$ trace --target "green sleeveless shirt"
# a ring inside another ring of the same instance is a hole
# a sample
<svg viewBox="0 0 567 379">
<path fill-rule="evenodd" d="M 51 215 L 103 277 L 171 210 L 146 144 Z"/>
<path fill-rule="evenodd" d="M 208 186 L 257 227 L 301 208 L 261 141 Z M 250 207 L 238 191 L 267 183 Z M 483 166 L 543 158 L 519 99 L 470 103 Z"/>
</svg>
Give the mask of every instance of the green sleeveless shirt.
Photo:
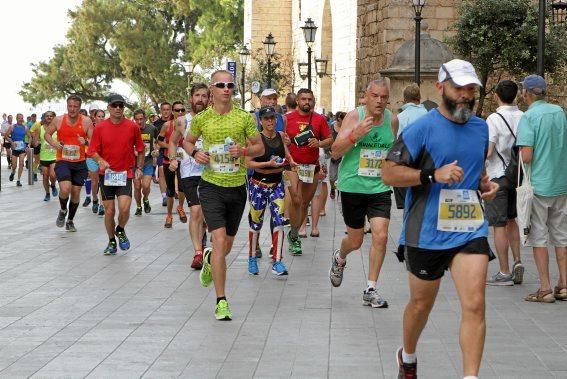
<svg viewBox="0 0 567 379">
<path fill-rule="evenodd" d="M 45 139 L 45 129 L 44 125 L 41 125 L 40 130 L 40 141 L 41 145 L 40 156 L 40 160 L 45 161 L 56 161 L 56 151 Z M 57 140 L 57 131 L 52 136 L 54 140 Z"/>
<path fill-rule="evenodd" d="M 394 142 L 394 136 L 392 132 L 391 125 L 392 114 L 390 110 L 386 109 L 384 113 L 383 121 L 381 125 L 373 125 L 371 131 L 357 142 L 344 156 L 339 167 L 338 180 L 338 187 L 340 191 L 344 192 L 364 194 L 375 194 L 390 191 L 391 187 L 384 184 L 381 178 L 381 169 L 387 154 Z M 366 111 L 364 105 L 357 108 L 360 122 L 366 117 Z"/>
</svg>

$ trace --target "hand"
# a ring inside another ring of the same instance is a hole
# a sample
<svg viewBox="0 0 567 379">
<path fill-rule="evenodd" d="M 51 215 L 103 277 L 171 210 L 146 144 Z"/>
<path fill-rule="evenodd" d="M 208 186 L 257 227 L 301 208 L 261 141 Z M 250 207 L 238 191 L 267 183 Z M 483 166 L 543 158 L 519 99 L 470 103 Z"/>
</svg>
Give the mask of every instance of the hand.
<svg viewBox="0 0 567 379">
<path fill-rule="evenodd" d="M 195 161 L 200 164 L 205 165 L 209 163 L 210 158 L 208 154 L 204 152 L 200 151 L 198 151 L 194 156 Z"/>
<path fill-rule="evenodd" d="M 318 173 L 317 176 L 318 176 L 318 180 L 322 181 L 323 180 L 325 179 L 327 175 L 326 171 L 321 169 Z"/>
<path fill-rule="evenodd" d="M 136 167 L 135 174 L 135 178 L 136 180 L 140 180 L 142 178 L 142 174 L 143 174 L 141 169 L 137 168 Z"/>
<path fill-rule="evenodd" d="M 286 145 L 290 145 L 291 144 L 291 140 L 288 135 L 287 133 L 283 133 L 283 140 Z"/>
<path fill-rule="evenodd" d="M 151 152 L 151 156 L 154 157 L 154 158 L 159 156 L 159 149 L 155 149 Z"/>
<path fill-rule="evenodd" d="M 57 141 L 56 149 L 58 150 L 62 150 L 63 148 L 63 144 L 62 144 L 58 142 Z"/>
<path fill-rule="evenodd" d="M 99 165 L 99 170 L 103 170 L 103 171 L 110 168 L 110 166 L 107 161 L 106 161 L 103 159 L 99 159 L 98 163 Z"/>
<path fill-rule="evenodd" d="M 314 138 L 310 138 L 308 141 L 308 145 L 307 146 L 311 148 L 319 148 L 320 142 L 318 139 Z"/>
<path fill-rule="evenodd" d="M 278 168 L 282 166 L 283 166 L 284 163 L 278 163 L 276 159 L 277 159 L 276 157 L 266 162 L 268 166 L 269 167 L 274 168 Z"/>
<path fill-rule="evenodd" d="M 481 196 L 482 200 L 493 200 L 496 196 L 497 193 L 499 189 L 499 185 L 496 183 L 489 180 L 487 175 L 486 175 L 481 178 L 480 186 Z"/>
<path fill-rule="evenodd" d="M 169 166 L 169 170 L 173 172 L 177 170 L 178 166 L 178 162 L 177 159 L 174 159 L 170 161 Z"/>
<path fill-rule="evenodd" d="M 85 138 L 81 137 L 78 137 L 78 141 L 83 145 L 87 144 L 86 143 L 86 142 Z"/>
<path fill-rule="evenodd" d="M 352 131 L 352 132 L 354 139 L 358 140 L 366 135 L 371 131 L 373 122 L 373 118 L 374 117 L 368 116 L 355 127 Z"/>
<path fill-rule="evenodd" d="M 229 154 L 234 158 L 238 158 L 242 155 L 243 151 L 243 149 L 241 145 L 237 143 L 234 143 L 229 146 Z"/>
<path fill-rule="evenodd" d="M 291 168 L 297 168 L 298 166 L 298 165 L 292 158 L 290 161 L 289 159 L 289 164 Z"/>
<path fill-rule="evenodd" d="M 456 160 L 451 163 L 443 166 L 439 169 L 435 170 L 435 181 L 439 183 L 453 184 L 461 181 L 463 177 L 464 173 L 462 168 L 457 165 L 458 161 Z"/>
</svg>

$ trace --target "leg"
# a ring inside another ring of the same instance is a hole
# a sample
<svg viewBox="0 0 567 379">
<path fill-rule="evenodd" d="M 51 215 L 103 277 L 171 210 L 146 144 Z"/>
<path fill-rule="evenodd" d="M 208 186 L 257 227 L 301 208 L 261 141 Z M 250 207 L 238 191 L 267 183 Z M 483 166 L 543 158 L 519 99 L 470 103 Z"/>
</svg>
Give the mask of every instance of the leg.
<svg viewBox="0 0 567 379">
<path fill-rule="evenodd" d="M 328 196 L 328 185 L 325 181 L 321 183 L 322 187 L 321 188 L 321 193 L 319 194 L 320 200 L 320 215 L 324 216 L 325 214 L 326 216 L 326 204 Z"/>
<path fill-rule="evenodd" d="M 73 220 L 79 205 L 82 186 L 78 185 L 72 185 L 70 198 L 69 209 L 69 213 L 68 220 Z"/>
<path fill-rule="evenodd" d="M 130 209 L 132 200 L 131 196 L 125 195 L 120 195 L 122 196 L 118 196 L 118 224 L 121 228 L 125 228 L 126 225 L 130 215 Z"/>
<path fill-rule="evenodd" d="M 496 226 L 493 228 L 494 232 L 494 242 L 496 249 L 501 273 L 509 276 L 510 272 L 508 257 L 508 251 L 509 245 L 507 231 L 507 226 Z"/>
<path fill-rule="evenodd" d="M 144 199 L 148 199 L 150 193 L 151 187 L 152 177 L 149 175 L 145 175 L 142 179 L 142 194 Z"/>
<path fill-rule="evenodd" d="M 556 257 L 559 272 L 559 276 L 558 287 L 567 288 L 567 247 L 555 247 Z"/>
<path fill-rule="evenodd" d="M 202 241 L 202 237 L 204 232 L 203 223 L 204 219 L 200 205 L 194 205 L 190 207 L 190 212 L 189 231 L 193 246 L 195 252 L 202 252 L 203 248 Z"/>
<path fill-rule="evenodd" d="M 374 217 L 370 219 L 370 223 L 372 238 L 372 242 L 369 254 L 369 262 L 368 281 L 377 282 L 385 256 L 388 235 L 389 219 L 380 217 Z"/>
<path fill-rule="evenodd" d="M 520 241 L 519 228 L 517 223 L 515 219 L 510 219 L 507 223 L 506 228 L 506 232 L 508 239 L 509 245 L 513 254 L 513 258 L 515 262 L 521 261 L 520 250 Z"/>
<path fill-rule="evenodd" d="M 20 182 L 23 171 L 25 159 L 27 155 L 26 153 L 22 153 L 24 154 L 20 154 L 17 161 L 18 163 L 18 167 L 17 180 Z M 31 164 L 31 162 L 28 163 Z"/>
<path fill-rule="evenodd" d="M 324 201 L 322 188 L 323 184 L 322 182 L 317 185 L 321 187 L 319 189 L 319 193 L 314 195 L 311 204 L 311 213 L 312 217 L 311 224 L 311 235 L 319 235 L 318 224 L 322 210 L 325 210 L 323 205 Z"/>
<path fill-rule="evenodd" d="M 98 202 L 99 179 L 98 173 L 94 172 L 95 173 L 89 173 L 90 179 L 91 177 L 92 189 L 92 197 L 94 202 Z"/>
<path fill-rule="evenodd" d="M 43 165 L 41 169 L 42 175 L 42 183 L 44 190 L 46 194 L 50 194 L 50 168 L 49 166 L 45 167 Z"/>
<path fill-rule="evenodd" d="M 210 260 L 211 261 L 213 282 L 215 287 L 216 297 L 225 297 L 226 267 L 226 256 L 230 251 L 235 237 L 227 236 L 226 232 L 226 228 L 220 228 L 212 231 L 213 239 L 212 243 L 213 249 Z"/>
<path fill-rule="evenodd" d="M 116 228 L 115 219 L 115 202 L 114 198 L 109 200 L 103 200 L 103 204 L 105 208 L 104 222 L 106 231 L 109 239 L 114 241 L 115 226 Z"/>
<path fill-rule="evenodd" d="M 483 254 L 478 254 L 458 253 L 453 259 L 450 265 L 450 269 L 461 304 L 462 315 L 460 331 L 460 343 L 463 360 L 464 376 L 477 376 L 480 367 L 483 351 L 486 331 L 485 312 L 485 279 L 487 274 L 488 262 L 488 256 Z"/>
<path fill-rule="evenodd" d="M 133 180 L 134 186 L 134 196 L 137 208 L 141 208 L 142 204 L 141 205 L 142 195 L 142 179 L 135 179 Z"/>
</svg>

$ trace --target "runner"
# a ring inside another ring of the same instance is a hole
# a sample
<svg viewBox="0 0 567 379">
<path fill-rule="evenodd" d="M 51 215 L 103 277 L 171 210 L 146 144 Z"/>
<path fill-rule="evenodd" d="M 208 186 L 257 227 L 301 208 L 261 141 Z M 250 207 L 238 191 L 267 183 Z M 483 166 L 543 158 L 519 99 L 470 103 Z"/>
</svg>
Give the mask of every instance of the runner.
<svg viewBox="0 0 567 379">
<path fill-rule="evenodd" d="M 196 162 L 194 158 L 186 153 L 179 145 L 184 137 L 190 132 L 191 123 L 195 115 L 201 112 L 207 107 L 210 95 L 210 91 L 207 85 L 203 83 L 196 83 L 191 87 L 190 96 L 190 100 L 191 106 L 189 112 L 184 118 L 181 115 L 176 121 L 175 129 L 170 138 L 168 155 L 172 156 L 180 152 L 183 158 L 178 163 L 177 159 L 170 161 L 170 170 L 179 170 L 180 181 L 179 184 L 185 196 L 190 211 L 189 230 L 190 237 L 194 248 L 194 256 L 191 264 L 191 268 L 198 270 L 202 268 L 203 256 L 203 251 L 206 241 L 206 235 L 204 225 L 204 218 L 197 191 L 198 186 L 200 181 L 204 166 Z M 197 149 L 202 149 L 202 138 L 196 142 Z"/>
<path fill-rule="evenodd" d="M 1 126 L 0 133 L 3 139 L 3 143 L 2 146 L 5 151 L 6 151 L 6 155 L 8 166 L 11 167 L 12 150 L 11 148 L 12 144 L 7 135 L 8 130 L 12 124 L 13 120 L 13 116 L 9 115 L 5 118 L 4 119 L 5 113 L 3 116 L 3 121 Z"/>
<path fill-rule="evenodd" d="M 55 171 L 59 186 L 59 194 L 60 208 L 56 222 L 57 227 L 65 225 L 67 231 L 76 232 L 73 220 L 79 205 L 81 188 L 87 176 L 86 158 L 85 153 L 88 138 L 92 133 L 92 121 L 79 113 L 82 101 L 78 95 L 70 95 L 67 99 L 67 114 L 55 117 L 47 128 L 44 136 L 46 141 L 52 146 L 57 149 Z M 54 140 L 52 136 L 56 131 L 58 141 Z"/>
<path fill-rule="evenodd" d="M 486 329 L 485 316 L 485 281 L 489 259 L 494 258 L 488 243 L 488 226 L 483 217 L 481 199 L 494 198 L 498 189 L 498 184 L 489 181 L 484 172 L 484 164 L 488 148 L 488 127 L 485 121 L 473 115 L 476 90 L 481 84 L 470 62 L 455 59 L 441 66 L 438 77 L 437 90 L 443 101 L 439 108 L 431 111 L 404 129 L 388 155 L 382 173 L 383 182 L 388 185 L 408 187 L 400 244 L 405 246 L 405 260 L 409 275 L 410 299 L 405 310 L 403 320 L 403 346 L 396 351 L 399 370 L 398 378 L 415 378 L 417 374 L 417 363 L 416 352 L 417 343 L 434 303 L 444 271 L 450 269 L 462 309 L 460 343 L 463 359 L 464 376 L 468 379 L 477 377 L 482 357 Z"/>
<path fill-rule="evenodd" d="M 315 104 L 313 92 L 308 89 L 299 89 L 296 99 L 298 105 L 298 109 L 286 115 L 287 121 L 286 133 L 290 140 L 289 150 L 293 159 L 298 165 L 297 169 L 286 171 L 290 185 L 290 190 L 292 201 L 290 209 L 290 219 L 291 229 L 288 234 L 289 252 L 294 255 L 302 255 L 301 241 L 298 236 L 300 227 L 307 214 L 307 209 L 316 191 L 318 181 L 313 179 L 320 169 L 319 160 L 319 147 L 325 148 L 332 144 L 332 137 L 325 117 L 313 111 Z"/>
<path fill-rule="evenodd" d="M 177 212 L 182 223 L 187 223 L 187 218 L 183 206 L 185 199 L 183 192 L 178 190 L 176 183 L 180 181 L 179 174 L 169 168 L 170 162 L 176 159 L 176 153 L 169 155 L 168 152 L 171 135 L 175 129 L 175 124 L 178 119 L 184 129 L 185 127 L 185 116 L 186 110 L 182 102 L 177 101 L 173 103 L 172 108 L 174 118 L 163 125 L 157 139 L 158 146 L 164 151 L 163 166 L 164 177 L 166 182 L 167 210 L 166 220 L 164 226 L 166 228 L 172 228 L 173 216 L 172 217 L 174 198 L 177 192 L 178 200 Z M 179 146 L 183 142 L 179 141 Z"/>
<path fill-rule="evenodd" d="M 156 161 L 158 169 L 157 171 L 159 187 L 160 187 L 160 192 L 162 196 L 162 206 L 167 206 L 166 185 L 164 173 L 163 168 L 163 162 L 165 151 L 165 149 L 160 149 L 159 154 Z M 156 128 L 159 134 L 163 125 L 170 120 L 172 116 L 171 104 L 168 102 L 163 102 L 160 106 L 160 117 L 153 124 Z"/>
<path fill-rule="evenodd" d="M 11 164 L 12 171 L 9 177 L 9 181 L 13 181 L 17 168 L 18 172 L 16 187 L 22 187 L 21 180 L 22 175 L 28 148 L 27 144 L 25 143 L 25 139 L 31 140 L 31 135 L 29 129 L 25 126 L 23 114 L 19 113 L 16 116 L 16 123 L 8 128 L 6 135 L 11 144 L 12 155 Z"/>
<path fill-rule="evenodd" d="M 134 177 L 139 180 L 142 175 L 145 148 L 138 125 L 124 117 L 125 99 L 120 95 L 114 94 L 109 96 L 108 101 L 109 118 L 103 121 L 95 128 L 87 154 L 94 159 L 99 166 L 101 196 L 105 209 L 105 226 L 109 241 L 104 253 L 106 255 L 116 254 L 117 250 L 116 236 L 118 237 L 120 250 L 128 250 L 131 246 L 125 232 L 125 227 L 129 217 L 132 198 L 132 181 Z M 118 208 L 118 222 L 116 226 L 115 218 L 115 198 L 117 198 Z M 138 153 L 137 158 L 134 152 Z"/>
<path fill-rule="evenodd" d="M 194 157 L 198 163 L 206 165 L 198 188 L 199 198 L 209 230 L 213 235 L 213 249 L 205 249 L 202 269 L 200 273 L 201 284 L 206 287 L 214 281 L 217 300 L 215 316 L 219 320 L 232 320 L 232 314 L 225 296 L 226 266 L 226 256 L 231 250 L 246 203 L 246 169 L 241 157 L 246 156 L 255 157 L 264 154 L 264 149 L 254 119 L 247 111 L 232 107 L 232 98 L 235 85 L 232 74 L 224 69 L 213 73 L 211 77 L 211 92 L 214 98 L 214 104 L 193 118 L 190 132 L 186 137 L 184 146 L 187 153 Z M 203 152 L 196 148 L 195 144 L 201 135 L 203 139 Z"/>
<path fill-rule="evenodd" d="M 37 182 L 38 178 L 37 177 L 40 161 L 40 155 L 41 145 L 39 139 L 39 132 L 42 126 L 42 122 L 37 120 L 37 116 L 35 113 L 31 115 L 31 127 L 29 128 L 31 137 L 30 140 L 30 144 L 33 148 L 33 163 L 32 167 L 33 177 L 34 182 Z M 36 137 L 34 140 L 34 136 Z"/>
<path fill-rule="evenodd" d="M 51 196 L 55 197 L 59 194 L 56 188 L 56 177 L 55 173 L 56 151 L 45 139 L 46 128 L 50 125 L 56 114 L 52 111 L 47 111 L 42 115 L 41 122 L 41 127 L 37 136 L 34 135 L 33 138 L 38 140 L 39 144 L 41 145 L 40 156 L 40 164 L 42 172 L 43 184 L 45 192 L 44 201 L 50 201 Z M 53 138 L 56 138 L 56 133 L 54 133 Z"/>
<path fill-rule="evenodd" d="M 388 303 L 379 295 L 377 283 L 386 252 L 391 205 L 391 188 L 382 181 L 381 168 L 387 153 L 393 144 L 398 124 L 397 118 L 386 107 L 389 100 L 389 84 L 387 79 L 373 80 L 368 86 L 365 96 L 365 105 L 358 107 L 346 115 L 335 142 L 332 146 L 332 158 L 342 159 L 339 169 L 339 187 L 344 221 L 347 227 L 347 236 L 342 240 L 340 248 L 334 252 L 331 259 L 330 280 L 334 287 L 339 287 L 342 282 L 347 255 L 363 246 L 365 219 L 369 219 L 372 238 L 372 243 L 370 248 L 367 286 L 363 293 L 363 305 L 368 305 L 374 308 L 388 308 Z"/>
<path fill-rule="evenodd" d="M 91 157 L 87 157 L 86 162 L 88 170 L 88 174 L 90 178 L 92 185 L 92 210 L 93 214 L 97 214 L 102 217 L 105 213 L 102 201 L 100 203 L 98 197 L 99 189 L 99 183 L 98 164 Z M 90 112 L 90 116 L 95 129 L 98 124 L 100 124 L 105 118 L 105 111 L 101 109 L 97 109 Z"/>
<path fill-rule="evenodd" d="M 272 273 L 278 276 L 287 275 L 288 271 L 282 261 L 282 256 L 284 237 L 284 197 L 285 193 L 282 175 L 286 159 L 295 168 L 295 163 L 289 154 L 283 138 L 283 133 L 275 130 L 277 122 L 275 109 L 271 106 L 265 106 L 260 109 L 259 116 L 262 128 L 261 137 L 264 148 L 264 155 L 254 158 L 246 157 L 246 166 L 254 171 L 249 179 L 248 192 L 250 205 L 249 220 L 250 227 L 249 236 L 249 253 L 248 272 L 252 275 L 259 275 L 256 252 L 257 241 L 263 224 L 265 210 L 269 205 L 271 216 L 272 244 Z"/>
<path fill-rule="evenodd" d="M 142 178 L 134 178 L 134 195 L 136 203 L 136 209 L 135 216 L 142 216 L 142 193 L 143 195 L 143 204 L 144 212 L 147 214 L 151 212 L 151 208 L 149 200 L 149 196 L 151 187 L 152 179 L 155 169 L 153 162 L 154 160 L 152 153 L 154 150 L 154 146 L 158 133 L 156 128 L 151 124 L 147 124 L 144 110 L 140 109 L 134 111 L 133 115 L 133 119 L 140 129 L 141 137 L 145 147 L 144 153 L 144 164 L 142 170 Z"/>
</svg>

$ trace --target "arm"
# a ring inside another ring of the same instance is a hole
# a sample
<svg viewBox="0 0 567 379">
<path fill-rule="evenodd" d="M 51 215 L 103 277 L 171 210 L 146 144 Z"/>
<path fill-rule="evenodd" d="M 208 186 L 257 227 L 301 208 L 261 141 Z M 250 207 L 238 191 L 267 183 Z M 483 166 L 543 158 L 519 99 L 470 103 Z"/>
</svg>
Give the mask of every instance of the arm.
<svg viewBox="0 0 567 379">
<path fill-rule="evenodd" d="M 177 150 L 178 142 L 182 138 L 185 127 L 185 119 L 182 117 L 178 117 L 175 121 L 175 128 L 170 137 L 168 147 L 168 151 L 167 155 L 170 160 L 170 169 L 174 170 L 177 168 L 178 164 L 177 160 L 173 158 L 175 158 Z"/>
<path fill-rule="evenodd" d="M 52 147 L 58 150 L 61 150 L 63 146 L 61 142 L 55 141 L 52 136 L 58 129 L 58 125 L 60 124 L 61 116 L 58 116 L 51 121 L 50 125 L 46 128 L 45 139 Z"/>
<path fill-rule="evenodd" d="M 358 112 L 355 110 L 348 113 L 344 120 L 337 136 L 331 148 L 331 157 L 334 159 L 338 159 L 348 152 L 355 143 L 359 139 L 365 135 L 371 130 L 372 124 L 372 117 L 368 117 L 360 123 L 358 121 Z"/>
<path fill-rule="evenodd" d="M 533 147 L 529 146 L 522 146 L 520 149 L 520 154 L 521 158 L 524 163 L 531 163 L 531 162 L 533 158 Z"/>
<path fill-rule="evenodd" d="M 193 157 L 197 163 L 205 165 L 209 163 L 209 155 L 206 153 L 197 149 L 195 146 L 195 144 L 200 136 L 195 136 L 190 133 L 185 138 L 183 143 L 183 147 L 187 153 Z"/>
<path fill-rule="evenodd" d="M 167 124 L 171 122 L 172 121 L 169 121 L 163 125 L 157 138 L 157 145 L 161 148 L 163 148 L 168 149 L 168 145 L 165 141 L 166 128 L 169 127 L 171 127 Z"/>
<path fill-rule="evenodd" d="M 254 169 L 267 169 L 278 168 L 282 166 L 281 164 L 277 164 L 275 160 L 275 159 L 265 162 L 260 162 L 254 161 L 253 157 L 246 156 L 245 158 L 246 166 L 247 168 Z"/>
<path fill-rule="evenodd" d="M 289 151 L 286 140 L 286 136 L 287 136 L 284 131 L 283 133 L 279 133 L 282 135 L 282 139 L 284 142 L 285 158 L 288 163 L 293 167 L 293 166 L 297 166 L 297 164 L 294 160 Z"/>
<path fill-rule="evenodd" d="M 7 130 L 5 134 L 4 135 L 6 140 L 10 142 L 11 142 L 11 138 L 13 129 L 13 127 L 14 126 L 10 125 Z"/>
<path fill-rule="evenodd" d="M 397 115 L 393 115 L 391 120 L 391 124 L 392 132 L 395 138 L 398 134 L 399 126 L 399 120 Z"/>
<path fill-rule="evenodd" d="M 487 154 L 487 158 L 492 156 L 495 150 L 495 143 L 493 142 L 489 142 L 489 144 Z"/>
</svg>

